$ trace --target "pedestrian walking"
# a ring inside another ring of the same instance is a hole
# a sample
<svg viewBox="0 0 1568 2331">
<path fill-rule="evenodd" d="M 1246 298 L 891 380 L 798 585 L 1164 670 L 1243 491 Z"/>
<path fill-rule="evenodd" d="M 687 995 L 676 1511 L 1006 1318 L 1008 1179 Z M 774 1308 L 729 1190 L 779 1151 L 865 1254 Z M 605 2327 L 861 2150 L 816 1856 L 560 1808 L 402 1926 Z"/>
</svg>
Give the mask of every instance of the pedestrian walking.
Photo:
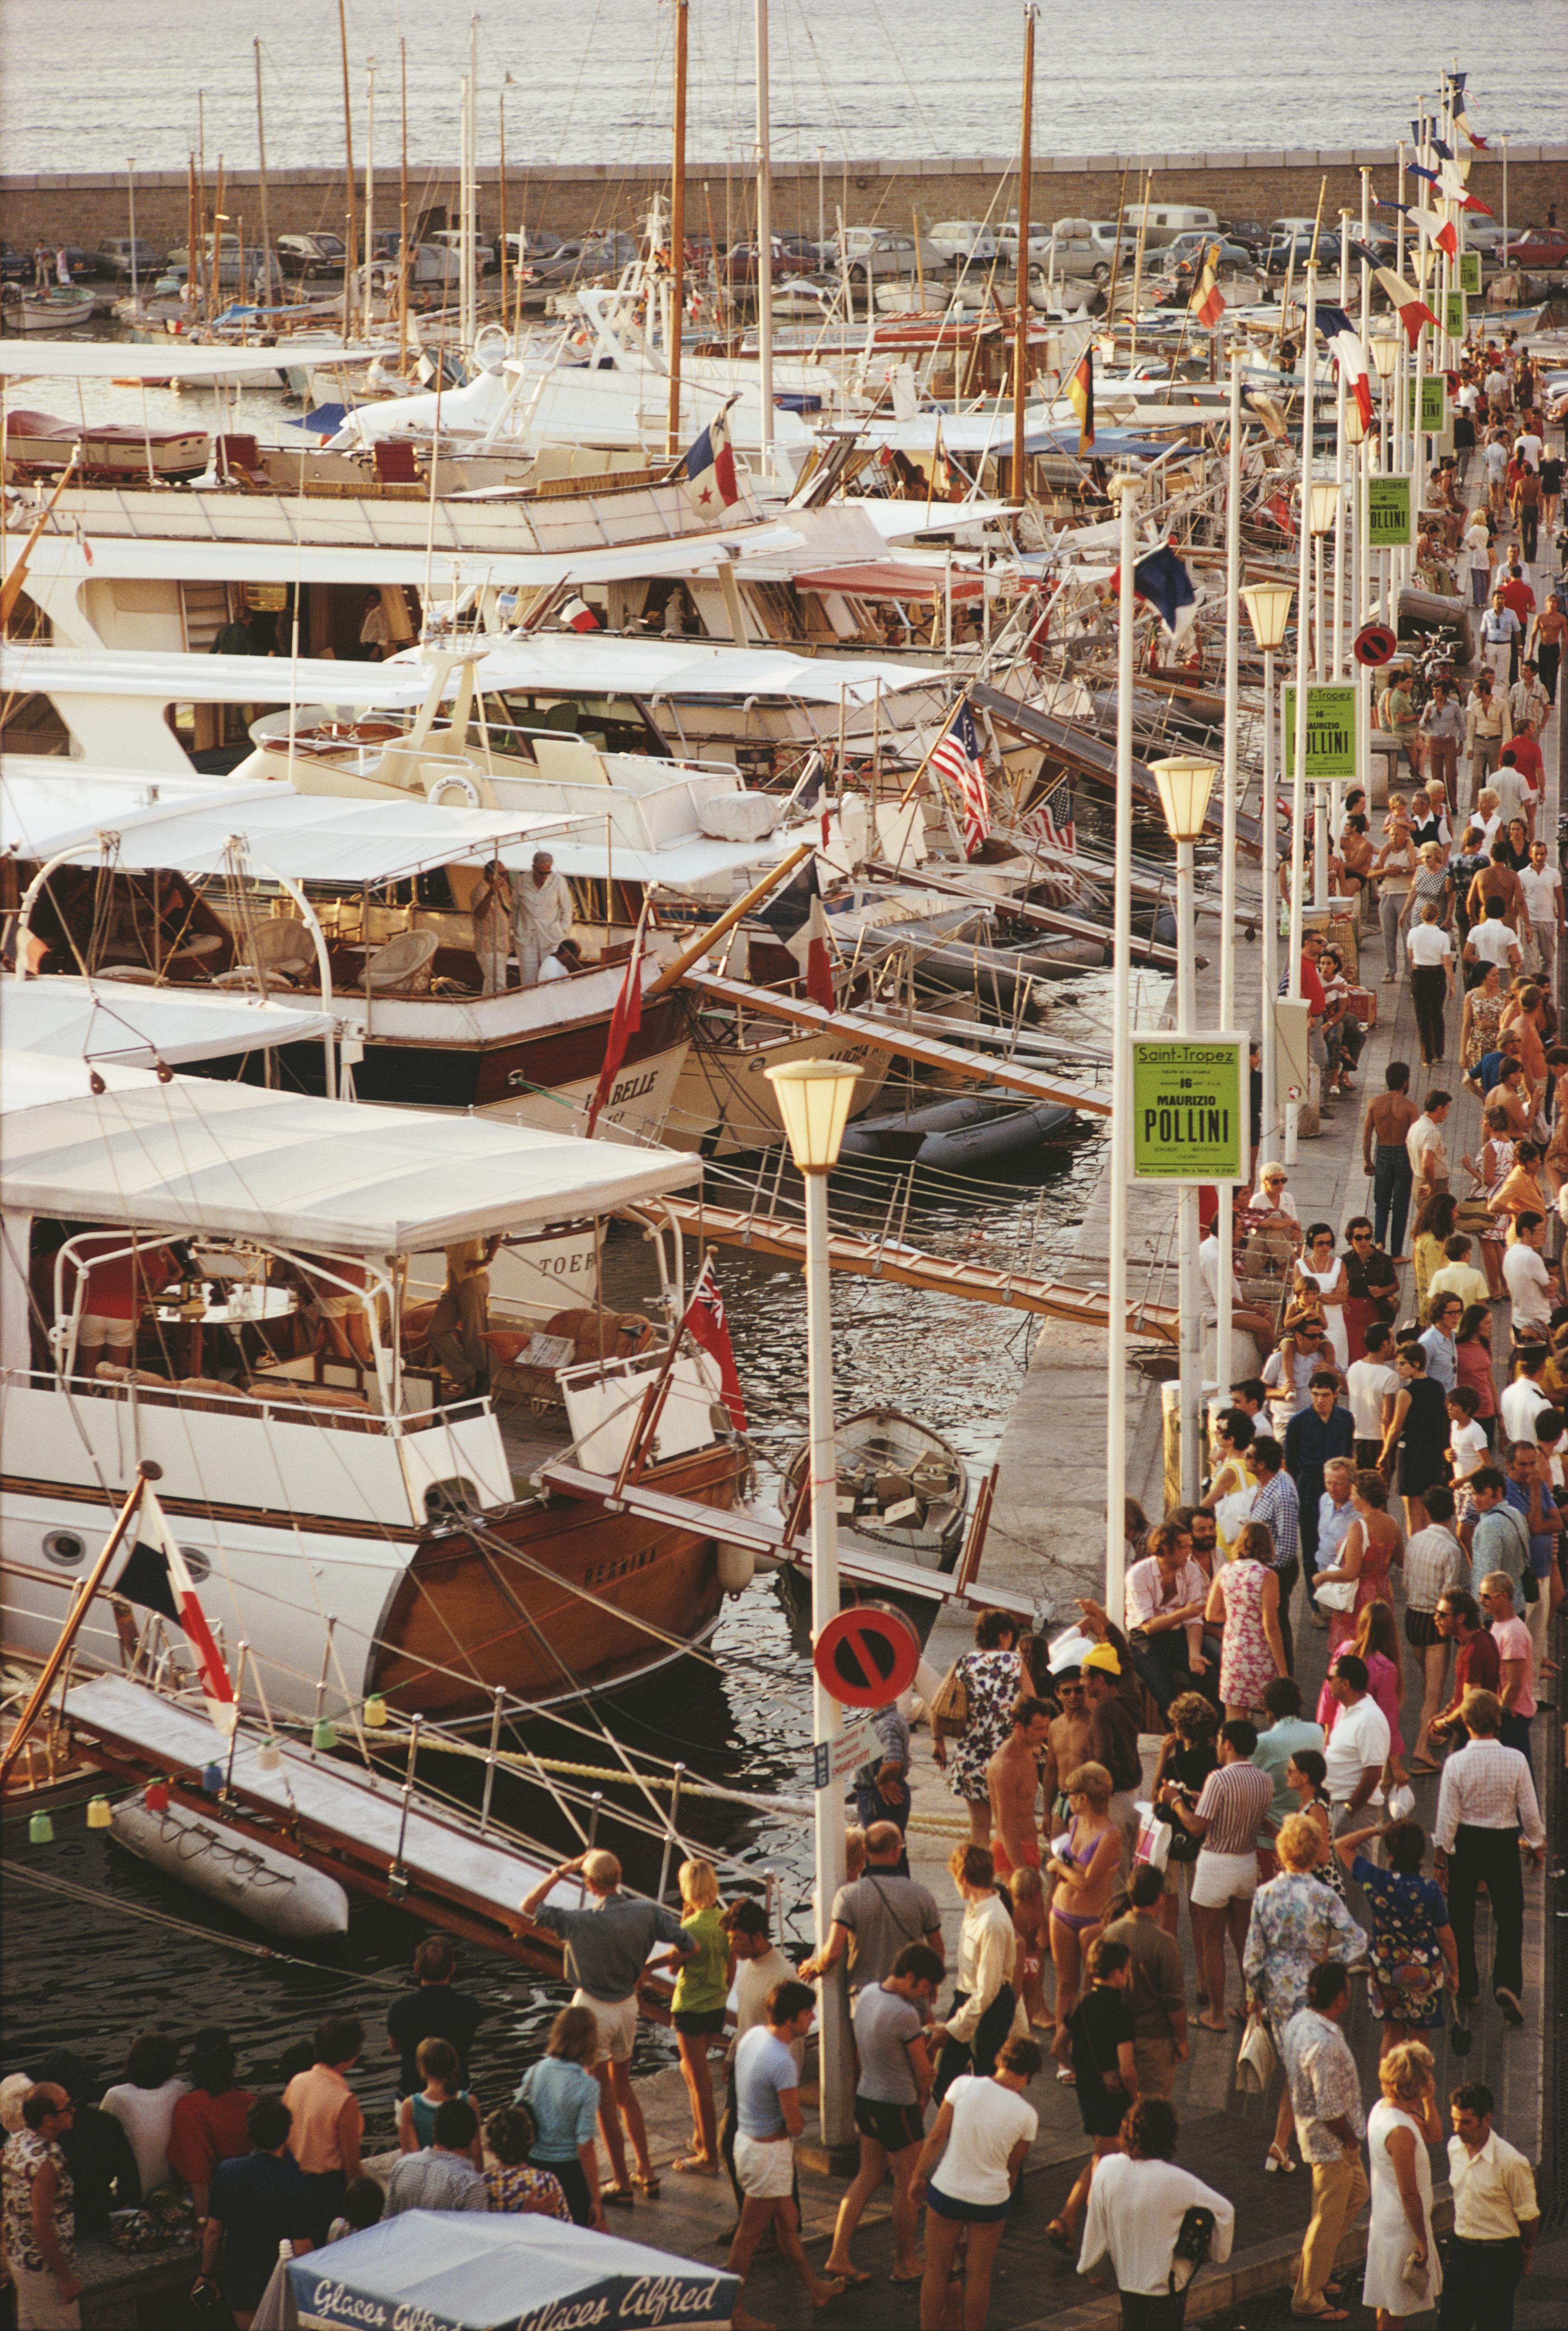
<svg viewBox="0 0 1568 2331">
<path fill-rule="evenodd" d="M 654 1943 L 670 1945 L 680 1961 L 695 1955 L 698 1946 L 668 1908 L 621 1890 L 622 1867 L 614 1854 L 597 1849 L 548 1870 L 519 1905 L 521 1915 L 565 1943 L 566 1963 L 578 1980 L 572 2004 L 588 2006 L 598 2031 L 598 2052 L 593 2070 L 601 2088 L 600 2125 L 615 2178 L 610 2199 L 641 2191 L 648 2200 L 657 2197 L 660 2184 L 652 2170 L 642 2110 L 631 2079 L 630 2064 L 638 2020 L 637 1992 Z M 546 1905 L 546 1896 L 564 1880 L 580 1876 L 594 1907 L 581 1909 Z M 623 2125 L 636 2160 L 636 2171 L 628 2182 Z"/>
<path fill-rule="evenodd" d="M 537 2131 L 527 2157 L 534 2167 L 550 2174 L 561 2186 L 574 2223 L 604 2230 L 594 2133 L 600 2108 L 600 2088 L 591 2068 L 598 2048 L 597 2026 L 590 2008 L 570 2005 L 557 2012 L 549 2032 L 545 2057 L 527 2067 L 512 2101 L 531 2112 Z"/>
<path fill-rule="evenodd" d="M 1009 2041 L 993 2076 L 963 2075 L 943 2102 L 918 2158 L 912 2191 L 915 2207 L 926 2206 L 926 2263 L 920 2295 L 920 2331 L 944 2331 L 947 2317 L 948 2288 L 961 2237 L 965 2237 L 962 2331 L 984 2331 L 989 2311 L 992 2271 L 1020 2170 L 1038 2131 L 1038 2115 L 1022 2093 L 1041 2068 L 1039 2043 L 1025 2036 Z"/>
<path fill-rule="evenodd" d="M 1134 2059 L 1138 2097 L 1171 2098 L 1176 2065 L 1188 2060 L 1187 2013 L 1183 1971 L 1179 1944 L 1162 1924 L 1163 1873 L 1142 1862 L 1132 1871 L 1127 1889 L 1128 1908 L 1125 1916 L 1103 1928 L 1103 1938 L 1123 1944 L 1129 1952 L 1128 2004 L 1134 2023 Z"/>
<path fill-rule="evenodd" d="M 1370 1690 L 1370 1673 L 1364 1661 L 1353 1651 L 1343 1651 L 1336 1656 L 1331 1676 L 1331 1691 L 1340 1708 L 1325 1749 L 1326 1774 L 1337 1835 L 1349 1826 L 1364 1806 L 1383 1803 L 1383 1775 L 1391 1752 L 1392 1737 L 1387 1718 Z"/>
<path fill-rule="evenodd" d="M 1447 1898 L 1440 1886 L 1421 1873 L 1428 1844 L 1424 1832 L 1417 1822 L 1406 1820 L 1387 1823 L 1374 1822 L 1346 1831 L 1335 1843 L 1337 1858 L 1361 1888 L 1372 1912 L 1370 2006 L 1383 2026 L 1380 2055 L 1384 2059 L 1408 2039 L 1443 2028 L 1447 1996 L 1458 1995 L 1459 1963 Z M 1389 1867 L 1380 1869 L 1360 1849 L 1375 1837 L 1382 1841 Z"/>
<path fill-rule="evenodd" d="M 1280 1622 L 1285 1584 L 1275 1559 L 1275 1543 L 1265 1523 L 1256 1518 L 1241 1525 L 1232 1562 L 1217 1574 L 1208 1594 L 1205 1614 L 1209 1623 L 1222 1625 L 1220 1696 L 1231 1717 L 1240 1717 L 1262 1707 L 1265 1689 L 1276 1676 L 1288 1671 L 1289 1659 Z M 1266 1447 L 1277 1451 L 1280 1444 L 1269 1440 Z"/>
<path fill-rule="evenodd" d="M 740 2277 L 743 2291 L 730 2318 L 733 2331 L 768 2331 L 744 2303 L 744 2287 L 758 2244 L 771 2228 L 781 2252 L 803 2284 L 813 2307 L 822 2307 L 843 2290 L 843 2283 L 818 2275 L 802 2246 L 794 2189 L 793 2141 L 804 2128 L 798 2094 L 800 2073 L 794 2044 L 803 2041 L 814 2019 L 815 2001 L 807 1984 L 789 1980 L 776 1984 L 767 1999 L 765 2022 L 750 2029 L 737 2046 L 736 2171 L 744 2195 L 740 2218 L 726 2262 L 727 2270 Z"/>
<path fill-rule="evenodd" d="M 1482 1576 L 1477 1599 L 1488 1622 L 1500 1663 L 1498 1695 L 1502 1710 L 1498 1736 L 1503 1745 L 1516 1750 L 1531 1764 L 1530 1727 L 1536 1711 L 1535 1690 L 1535 1648 L 1530 1629 L 1514 1612 L 1515 1580 L 1508 1573 L 1499 1570 Z M 1541 1608 L 1545 1595 L 1541 1591 L 1535 1608 Z"/>
<path fill-rule="evenodd" d="M 1272 1805 L 1274 1787 L 1271 1776 L 1250 1762 L 1259 1740 L 1255 1727 L 1244 1718 L 1231 1718 L 1221 1729 L 1218 1766 L 1208 1777 L 1195 1803 L 1188 1803 L 1176 1784 L 1167 1784 L 1161 1793 L 1180 1828 L 1202 1841 L 1194 1871 L 1190 1904 L 1200 1984 L 1208 1995 L 1208 2012 L 1198 2019 L 1201 2030 L 1226 2031 L 1224 1943 L 1228 1932 L 1240 1969 L 1243 1963 L 1250 1906 L 1258 1883 L 1256 1837 Z"/>
<path fill-rule="evenodd" d="M 1479 1977 L 1475 1944 L 1475 1915 L 1478 1889 L 1485 1883 L 1495 1927 L 1492 1974 L 1494 1996 L 1508 2022 L 1523 2022 L 1523 1854 L 1538 1870 L 1544 1860 L 1544 1834 L 1529 1766 L 1524 1756 L 1497 1738 L 1503 1711 L 1496 1693 L 1471 1689 L 1466 1691 L 1459 1714 L 1469 1739 L 1443 1766 L 1434 1833 L 1437 1879 L 1446 1891 L 1459 1961 L 1458 2007 L 1467 2009 L 1479 2001 Z"/>
<path fill-rule="evenodd" d="M 1161 1901 L 1161 1923 L 1169 1936 L 1175 1936 L 1179 1931 L 1180 1905 L 1183 1897 L 1190 1903 L 1194 1868 L 1202 1850 L 1202 1841 L 1181 1825 L 1161 1794 L 1165 1783 L 1178 1784 L 1186 1802 L 1195 1803 L 1209 1775 L 1218 1766 L 1219 1711 L 1206 1697 L 1189 1690 L 1173 1699 L 1166 1716 L 1173 1728 L 1163 1742 L 1150 1792 L 1156 1813 L 1171 1831 Z M 1205 1997 L 1200 1989 L 1199 2004 Z"/>
<path fill-rule="evenodd" d="M 991 1817 L 986 1766 L 1010 1730 L 1012 1707 L 1022 1682 L 1017 1652 L 1018 1622 L 1010 1613 L 983 1610 L 974 1621 L 974 1650 L 958 1659 L 939 1689 L 938 1703 L 945 1696 L 962 1695 L 965 1711 L 951 1755 L 947 1739 L 934 1729 L 936 1763 L 948 1773 L 948 1786 L 967 1808 L 972 1841 L 982 1845 L 989 1840 Z"/>
<path fill-rule="evenodd" d="M 1446 1054 L 1446 1008 L 1455 991 L 1453 946 L 1441 922 L 1441 909 L 1436 901 L 1429 899 L 1420 908 L 1420 921 L 1408 931 L 1406 947 L 1411 966 L 1411 985 L 1423 1067 L 1430 1068 L 1441 1062 Z"/>
<path fill-rule="evenodd" d="M 1493 2126 L 1496 2104 L 1493 2089 L 1479 2081 L 1459 2085 L 1449 2094 L 1449 2110 L 1453 2131 L 1447 2148 L 1455 2214 L 1440 2318 L 1440 2331 L 1512 2331 L 1516 2292 L 1521 2278 L 1528 2272 L 1540 2221 L 1534 2174 L 1525 2155 L 1497 2135 Z"/>
<path fill-rule="evenodd" d="M 1084 2134 L 1091 2139 L 1091 2154 L 1069 2191 L 1060 2212 L 1047 2227 L 1048 2239 L 1060 2250 L 1069 2250 L 1088 2204 L 1098 2161 L 1119 2148 L 1121 2123 L 1127 2107 L 1136 2100 L 1136 2025 L 1127 1995 L 1131 1978 L 1131 1953 L 1125 1943 L 1103 1935 L 1089 1946 L 1086 1956 L 1088 1986 L 1070 2014 L 1059 2022 L 1052 2052 L 1062 2066 L 1071 2066 Z"/>
<path fill-rule="evenodd" d="M 1402 1261 L 1414 1175 L 1407 1145 L 1408 1134 L 1421 1113 L 1409 1092 L 1409 1064 L 1397 1061 L 1385 1069 L 1385 1090 L 1369 1101 L 1362 1130 L 1364 1162 L 1373 1181 L 1374 1243 L 1387 1249 L 1392 1261 Z"/>
<path fill-rule="evenodd" d="M 1053 1840 L 1044 1876 L 1055 1881 L 1050 1913 L 1051 1950 L 1056 1980 L 1055 2010 L 1059 2030 L 1077 2002 L 1083 1981 L 1084 1955 L 1101 1926 L 1121 1864 L 1121 1832 L 1111 1813 L 1110 1775 L 1099 1763 L 1090 1761 L 1066 1776 L 1065 1788 L 1070 1818 L 1067 1833 Z"/>
<path fill-rule="evenodd" d="M 692 2116 L 692 2154 L 675 2162 L 677 2171 L 717 2177 L 719 2169 L 714 2093 L 709 2061 L 710 2045 L 724 2031 L 729 1982 L 729 1946 L 723 1923 L 717 1873 L 706 1860 L 693 1859 L 681 1863 L 677 1878 L 683 1909 L 682 1930 L 697 1948 L 681 1961 L 674 1957 L 653 1964 L 661 1969 L 679 1966 L 671 2004 L 671 2021 Z"/>
<path fill-rule="evenodd" d="M 1007 2038 L 1028 2032 L 1017 1974 L 1018 1940 L 1006 1903 L 997 1888 L 991 1849 L 972 1844 L 955 1848 L 947 1867 L 965 1906 L 953 1998 L 945 2020 L 934 2023 L 929 2037 L 941 2045 L 933 2095 L 940 2104 L 952 2082 L 968 2069 L 989 2075 Z M 1098 1907 L 1093 1923 L 1098 1925 Z"/>
<path fill-rule="evenodd" d="M 925 2136 L 924 2117 L 935 2077 L 925 2027 L 943 1977 L 943 1961 L 923 1943 L 908 1945 L 887 1976 L 856 1994 L 852 2017 L 858 2073 L 854 2107 L 860 2155 L 858 2173 L 842 2196 L 823 2272 L 851 2288 L 866 2284 L 871 2277 L 855 2267 L 848 2245 L 867 2204 L 891 2174 L 895 2261 L 890 2279 L 897 2284 L 918 2282 L 923 2271 L 917 2254 L 917 2218 L 912 2193 L 915 2167 Z"/>
<path fill-rule="evenodd" d="M 1412 1772 L 1432 1774 L 1439 1768 L 1431 1754 L 1430 1732 L 1443 1700 L 1449 1658 L 1449 1640 L 1439 1624 L 1438 1611 L 1449 1588 L 1468 1587 L 1468 1560 L 1452 1527 L 1456 1503 L 1451 1489 L 1436 1483 L 1426 1493 L 1427 1527 L 1407 1539 L 1402 1564 L 1406 1604 L 1403 1622 L 1405 1637 L 1421 1664 L 1422 1695 L 1417 1734 L 1411 1757 Z M 1462 1355 L 1467 1346 L 1461 1339 L 1459 1347 Z M 1461 1383 L 1457 1392 L 1469 1389 Z"/>
<path fill-rule="evenodd" d="M 1342 2295 L 1332 2276 L 1339 2242 L 1347 2225 L 1366 2203 L 1370 2189 L 1360 2161 L 1365 2126 L 1355 2060 L 1339 2028 L 1351 2002 L 1350 1978 L 1344 1965 L 1331 1959 L 1314 1968 L 1307 1978 L 1307 2003 L 1286 2026 L 1282 2051 L 1302 2160 L 1311 2166 L 1313 2212 L 1302 2247 L 1291 2303 L 1293 2316 L 1331 2323 L 1348 2320 L 1348 2310 L 1333 2303 Z"/>
<path fill-rule="evenodd" d="M 5 2260 L 15 2289 L 17 2331 L 75 2331 L 81 2321 L 79 2299 L 82 2286 L 75 2272 L 75 2227 L 72 2179 L 61 2140 L 70 2126 L 74 2113 L 69 2094 L 56 2083 L 39 2082 L 28 2087 L 22 2099 L 22 2126 L 6 2139 L 0 2164 L 0 2217 Z"/>
<path fill-rule="evenodd" d="M 1219 2266 L 1231 2255 L 1235 2210 L 1229 2199 L 1174 2163 L 1179 2126 L 1174 2107 L 1164 2098 L 1142 2095 L 1123 2117 L 1120 2151 L 1100 2164 L 1091 2192 L 1079 2256 L 1079 2272 L 1097 2280 L 1096 2268 L 1108 2261 L 1119 2293 L 1122 2331 L 1182 2331 L 1192 2270 L 1188 2265 L 1184 2280 L 1177 2249 L 1194 2212 L 1206 2212 L 1213 2222 L 1207 2260 Z"/>
<path fill-rule="evenodd" d="M 801 1979 L 809 1983 L 821 1979 L 841 1961 L 846 1963 L 851 1993 L 886 1976 L 900 1950 L 911 1941 L 921 1940 L 942 1955 L 941 1914 L 930 1890 L 897 1870 L 903 1852 L 903 1835 L 891 1820 L 873 1823 L 866 1834 L 866 1864 L 863 1873 L 839 1889 L 831 1907 L 828 1943 L 822 1952 L 805 1960 L 797 1971 Z"/>
<path fill-rule="evenodd" d="M 1430 2311 L 1441 2290 L 1443 2279 L 1431 2222 L 1431 2177 L 1428 2147 L 1441 2141 L 1431 2050 L 1420 2041 L 1406 2041 L 1383 2055 L 1379 2067 L 1381 2096 L 1368 2117 L 1367 2134 L 1371 2203 L 1362 2304 L 1376 2312 L 1377 2331 L 1389 2331 L 1394 2321 Z"/>
<path fill-rule="evenodd" d="M 1349 1966 L 1365 1958 L 1368 1940 L 1341 1897 L 1314 1873 L 1322 1847 L 1318 1825 L 1298 1812 L 1282 1822 L 1276 1845 L 1282 1872 L 1256 1889 L 1241 1957 L 1249 2019 L 1264 2022 L 1277 2053 L 1282 2057 L 1287 2026 L 1307 2003 L 1308 1980 L 1314 1968 L 1332 1959 Z M 1281 2095 L 1275 2131 L 1264 2164 L 1269 2174 L 1295 2174 L 1289 2144 L 1294 2116 L 1288 2082 Z"/>
<path fill-rule="evenodd" d="M 1356 1438 L 1352 1409 L 1340 1403 L 1341 1371 L 1332 1368 L 1315 1372 L 1309 1382 L 1310 1407 L 1297 1412 L 1287 1427 L 1284 1443 L 1285 1465 L 1297 1489 L 1300 1554 L 1309 1599 L 1317 1564 L 1319 1508 L 1326 1487 L 1326 1468 L 1333 1460 L 1351 1458 Z M 1351 1365 L 1348 1349 L 1344 1369 Z"/>
<path fill-rule="evenodd" d="M 1397 1486 L 1404 1502 L 1407 1537 L 1424 1527 L 1428 1519 L 1424 1500 L 1426 1489 L 1444 1479 L 1449 1431 L 1445 1388 L 1428 1373 L 1428 1353 L 1419 1340 L 1398 1347 L 1394 1364 L 1401 1382 L 1377 1466 L 1358 1476 L 1353 1497 L 1359 1496 L 1368 1517 L 1375 1513 L 1387 1529 L 1397 1533 L 1386 1512 L 1389 1482 L 1397 1463 Z M 1369 1536 L 1386 1547 L 1385 1530 L 1372 1530 Z M 1363 1530 L 1364 1560 L 1369 1532 Z M 1389 1557 L 1385 1556 L 1383 1565 L 1385 1575 Z M 1344 1548 L 1339 1567 L 1344 1572 Z"/>
<path fill-rule="evenodd" d="M 1041 1759 L 1047 1748 L 1050 1726 L 1056 1711 L 1053 1704 L 1025 1690 L 1013 1704 L 1010 1734 L 986 1766 L 992 1809 L 991 1849 L 997 1879 L 1004 1881 L 1019 1870 L 1039 1870 L 1041 1855 L 1036 1816 Z"/>
</svg>

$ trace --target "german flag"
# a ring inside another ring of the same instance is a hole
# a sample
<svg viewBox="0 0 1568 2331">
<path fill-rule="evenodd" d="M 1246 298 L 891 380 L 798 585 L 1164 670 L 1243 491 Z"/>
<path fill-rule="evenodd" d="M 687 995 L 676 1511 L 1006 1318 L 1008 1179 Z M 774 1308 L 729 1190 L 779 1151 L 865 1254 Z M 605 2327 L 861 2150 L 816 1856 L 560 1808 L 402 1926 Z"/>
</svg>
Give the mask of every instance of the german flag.
<svg viewBox="0 0 1568 2331">
<path fill-rule="evenodd" d="M 1218 288 L 1216 261 L 1217 245 L 1211 243 L 1204 245 L 1196 265 L 1194 287 L 1189 301 L 1190 313 L 1205 327 L 1216 327 L 1227 305 Z"/>
<path fill-rule="evenodd" d="M 1066 397 L 1079 421 L 1079 438 L 1078 452 L 1080 459 L 1093 448 L 1095 442 L 1094 392 L 1091 342 L 1086 347 L 1066 386 Z"/>
</svg>

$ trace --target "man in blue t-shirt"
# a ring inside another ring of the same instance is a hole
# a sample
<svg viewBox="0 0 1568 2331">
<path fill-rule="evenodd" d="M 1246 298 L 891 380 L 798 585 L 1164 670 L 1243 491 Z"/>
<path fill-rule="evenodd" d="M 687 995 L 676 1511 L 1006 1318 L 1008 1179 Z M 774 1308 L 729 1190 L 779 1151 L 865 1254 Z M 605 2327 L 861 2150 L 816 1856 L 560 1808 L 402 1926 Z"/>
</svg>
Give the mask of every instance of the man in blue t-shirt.
<svg viewBox="0 0 1568 2331">
<path fill-rule="evenodd" d="M 288 2149 L 293 2115 L 279 2097 L 261 2097 L 252 2106 L 245 2120 L 252 2152 L 221 2162 L 214 2175 L 202 2249 L 200 2282 L 211 2281 L 222 2246 L 222 2268 L 218 2278 L 224 2300 L 234 2314 L 249 2317 L 258 2307 L 278 2261 L 280 2243 L 290 2242 L 297 2257 L 311 2250 L 312 2192 Z"/>
<path fill-rule="evenodd" d="M 765 2022 L 746 2031 L 737 2043 L 735 2058 L 736 2124 L 734 2169 L 743 2194 L 740 2222 L 730 2247 L 726 2267 L 745 2283 L 758 2243 L 771 2224 L 780 2250 L 805 2286 L 813 2306 L 821 2307 L 844 2289 L 842 2279 L 825 2280 L 815 2272 L 802 2246 L 794 2193 L 793 2139 L 803 2127 L 798 2097 L 799 2071 L 791 2044 L 804 2039 L 815 2016 L 815 1995 L 805 1983 L 784 1979 L 768 1993 Z M 732 2319 L 741 2327 L 755 2320 L 738 2302 Z"/>
</svg>

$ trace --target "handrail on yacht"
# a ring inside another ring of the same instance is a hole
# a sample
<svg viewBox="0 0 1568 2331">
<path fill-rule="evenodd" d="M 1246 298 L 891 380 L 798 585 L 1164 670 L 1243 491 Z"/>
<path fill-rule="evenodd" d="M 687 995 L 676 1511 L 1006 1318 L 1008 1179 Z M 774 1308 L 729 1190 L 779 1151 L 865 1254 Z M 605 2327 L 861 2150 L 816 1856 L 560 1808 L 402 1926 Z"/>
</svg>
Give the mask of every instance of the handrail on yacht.
<svg viewBox="0 0 1568 2331">
<path fill-rule="evenodd" d="M 249 1420 L 309 1423 L 398 1439 L 437 1426 L 447 1427 L 464 1415 L 480 1415 L 489 1409 L 488 1397 L 471 1397 L 387 1416 L 368 1408 L 336 1408 L 328 1403 L 289 1399 L 285 1392 L 190 1390 L 177 1382 L 142 1382 L 71 1376 L 57 1380 L 51 1370 L 0 1367 L 0 1386 L 63 1392 L 74 1397 L 132 1401 L 162 1407 L 187 1407 L 205 1413 L 225 1413 Z M 280 1377 L 280 1386 L 293 1381 Z"/>
</svg>

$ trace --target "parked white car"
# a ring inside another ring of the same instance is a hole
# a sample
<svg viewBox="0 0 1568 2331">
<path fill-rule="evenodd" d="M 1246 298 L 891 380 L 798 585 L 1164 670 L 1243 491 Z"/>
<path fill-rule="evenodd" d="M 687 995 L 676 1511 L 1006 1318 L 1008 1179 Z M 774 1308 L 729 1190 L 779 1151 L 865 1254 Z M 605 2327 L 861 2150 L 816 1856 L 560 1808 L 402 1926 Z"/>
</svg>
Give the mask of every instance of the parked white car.
<svg viewBox="0 0 1568 2331">
<path fill-rule="evenodd" d="M 1109 278 L 1119 244 L 1124 263 L 1130 263 L 1136 256 L 1136 236 L 1123 230 L 1118 236 L 1116 222 L 1072 218 L 1057 221 L 1042 255 L 1056 274 L 1086 277 L 1101 283 Z"/>
<path fill-rule="evenodd" d="M 845 233 L 845 255 L 851 284 L 860 288 L 874 280 L 889 278 L 911 279 L 920 270 L 929 276 L 939 275 L 948 261 L 933 242 L 923 238 L 917 251 L 915 235 L 892 230 L 850 228 Z"/>
<path fill-rule="evenodd" d="M 989 263 L 998 255 L 997 236 L 981 223 L 974 221 L 948 221 L 929 228 L 927 237 L 929 244 L 948 261 L 955 262 Z"/>
</svg>

